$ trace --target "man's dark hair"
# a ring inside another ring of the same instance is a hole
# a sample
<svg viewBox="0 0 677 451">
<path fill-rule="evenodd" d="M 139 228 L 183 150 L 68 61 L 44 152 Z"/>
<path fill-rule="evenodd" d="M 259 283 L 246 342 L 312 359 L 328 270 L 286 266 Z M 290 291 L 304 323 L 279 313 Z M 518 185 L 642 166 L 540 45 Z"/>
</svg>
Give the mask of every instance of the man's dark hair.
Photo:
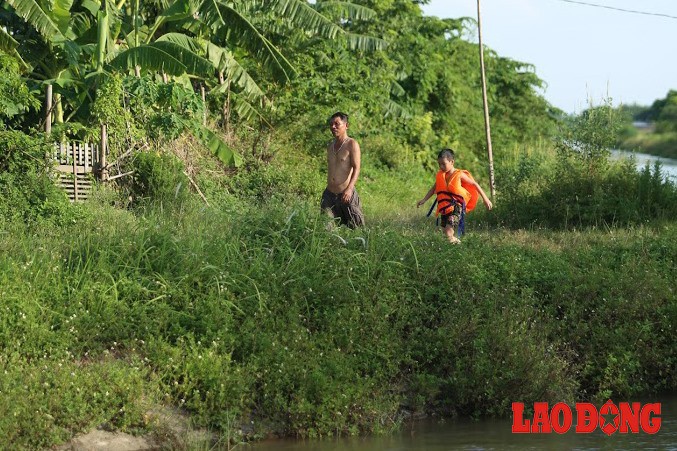
<svg viewBox="0 0 677 451">
<path fill-rule="evenodd" d="M 335 118 L 340 118 L 344 123 L 348 123 L 348 115 L 340 111 L 335 113 L 328 119 L 328 123 L 332 123 L 330 122 Z"/>
<path fill-rule="evenodd" d="M 450 161 L 455 161 L 455 155 L 453 150 L 449 148 L 445 148 L 440 151 L 438 155 L 438 159 L 444 159 Z"/>
</svg>

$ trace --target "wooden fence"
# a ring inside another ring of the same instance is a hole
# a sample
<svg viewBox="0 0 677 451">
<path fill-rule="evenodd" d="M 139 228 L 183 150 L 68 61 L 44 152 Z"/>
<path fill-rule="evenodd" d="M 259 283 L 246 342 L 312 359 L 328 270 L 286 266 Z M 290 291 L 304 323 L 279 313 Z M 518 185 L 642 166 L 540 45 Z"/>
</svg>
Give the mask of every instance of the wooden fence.
<svg viewBox="0 0 677 451">
<path fill-rule="evenodd" d="M 74 202 L 86 199 L 89 195 L 93 186 L 94 178 L 101 170 L 102 166 L 101 157 L 100 146 L 96 144 L 77 142 L 61 142 L 54 145 L 53 159 L 55 163 L 55 168 L 59 175 L 57 182 L 67 193 L 70 200 Z"/>
</svg>

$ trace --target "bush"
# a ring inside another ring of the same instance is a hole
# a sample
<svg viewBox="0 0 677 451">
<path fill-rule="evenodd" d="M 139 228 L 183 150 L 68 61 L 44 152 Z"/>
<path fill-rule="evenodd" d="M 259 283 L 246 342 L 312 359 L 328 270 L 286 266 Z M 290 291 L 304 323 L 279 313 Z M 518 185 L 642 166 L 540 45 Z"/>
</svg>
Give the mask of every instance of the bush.
<svg viewBox="0 0 677 451">
<path fill-rule="evenodd" d="M 0 234 L 0 294 L 5 309 L 0 317 L 0 391 L 10 401 L 2 418 L 19 418 L 21 426 L 32 422 L 38 430 L 30 436 L 16 427 L 16 421 L 0 421 L 0 432 L 20 447 L 47 447 L 77 430 L 106 421 L 117 427 L 146 427 L 139 417 L 143 399 L 162 392 L 162 402 L 186 408 L 198 424 L 229 434 L 242 428 L 248 434 L 272 431 L 305 437 L 387 431 L 398 424 L 401 409 L 480 416 L 509 414 L 510 402 L 558 401 L 632 396 L 677 388 L 674 317 L 675 226 L 656 232 L 641 229 L 612 233 L 519 233 L 469 234 L 461 247 L 449 247 L 442 236 L 391 225 L 327 232 L 325 220 L 310 203 L 220 204 L 209 207 L 187 200 L 180 210 L 149 204 L 142 215 L 113 210 L 84 215 L 82 223 L 47 231 Z M 22 399 L 44 407 L 36 413 Z M 454 263 L 440 270 L 440 261 Z M 32 383 L 22 385 L 20 373 Z"/>
<path fill-rule="evenodd" d="M 605 106 L 588 111 L 571 122 L 567 131 L 556 145 L 557 152 L 540 149 L 525 151 L 511 161 L 505 158 L 497 166 L 497 182 L 500 197 L 489 220 L 513 227 L 526 227 L 539 226 L 560 229 L 595 227 L 611 227 L 643 224 L 655 220 L 662 221 L 677 217 L 677 185 L 664 176 L 658 165 L 637 172 L 633 161 L 614 162 L 609 159 L 610 149 L 614 140 L 616 123 L 615 112 Z"/>
<path fill-rule="evenodd" d="M 379 166 L 384 166 L 391 169 L 394 169 L 413 161 L 413 153 L 403 144 L 394 138 L 380 135 L 366 137 L 361 143 L 361 148 L 364 153 L 362 158 L 364 162 L 368 161 L 372 164 Z"/>
<path fill-rule="evenodd" d="M 71 207 L 65 192 L 58 187 L 53 179 L 53 173 L 48 157 L 52 151 L 50 143 L 42 136 L 34 138 L 17 131 L 0 131 L 0 149 L 4 149 L 0 155 L 0 216 L 6 220 L 27 223 L 32 223 L 38 220 L 50 220 L 58 223 L 71 220 L 74 212 Z"/>
<path fill-rule="evenodd" d="M 2 130 L 7 123 L 11 126 L 19 122 L 22 114 L 32 109 L 38 108 L 40 103 L 33 93 L 31 93 L 21 77 L 21 72 L 17 60 L 9 56 L 0 50 L 0 130 Z"/>
<path fill-rule="evenodd" d="M 123 186 L 127 188 L 133 204 L 137 205 L 141 204 L 156 203 L 169 207 L 173 205 L 179 205 L 187 198 L 189 191 L 189 181 L 184 172 L 183 163 L 175 155 L 158 151 L 138 152 L 128 169 L 135 171 L 130 181 L 125 181 Z"/>
</svg>

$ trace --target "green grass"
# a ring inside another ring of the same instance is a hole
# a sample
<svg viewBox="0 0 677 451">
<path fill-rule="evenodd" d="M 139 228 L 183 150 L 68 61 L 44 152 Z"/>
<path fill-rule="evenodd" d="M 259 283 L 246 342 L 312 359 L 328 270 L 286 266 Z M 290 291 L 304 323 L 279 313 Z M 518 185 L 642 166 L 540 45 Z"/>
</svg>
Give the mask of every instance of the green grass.
<svg viewBox="0 0 677 451">
<path fill-rule="evenodd" d="M 511 401 L 551 401 L 621 397 L 676 388 L 674 343 L 676 311 L 674 282 L 677 227 L 619 229 L 610 231 L 564 232 L 487 228 L 484 213 L 472 214 L 461 246 L 450 246 L 415 204 L 431 181 L 404 173 L 392 178 L 367 172 L 361 184 L 369 224 L 364 230 L 328 229 L 314 199 L 250 204 L 225 197 L 207 208 L 198 199 L 132 213 L 92 203 L 81 208 L 69 227 L 6 227 L 0 238 L 0 296 L 2 300 L 0 390 L 7 401 L 0 410 L 0 432 L 10 448 L 46 447 L 101 424 L 138 433 L 155 427 L 145 414 L 152 405 L 180 406 L 191 414 L 194 423 L 239 440 L 237 432 L 244 423 L 253 437 L 270 432 L 302 436 L 387 432 L 398 424 L 400 407 L 463 415 L 506 415 Z"/>
<path fill-rule="evenodd" d="M 8 401 L 0 405 L 0 435 L 11 449 L 45 448 L 98 426 L 157 436 L 178 447 L 154 412 L 164 405 L 188 413 L 194 426 L 219 433 L 221 447 L 272 433 L 305 437 L 388 432 L 399 426 L 403 409 L 465 416 L 508 415 L 511 402 L 602 400 L 677 389 L 675 348 L 677 309 L 674 287 L 677 224 L 671 219 L 676 204 L 675 188 L 653 173 L 638 174 L 613 167 L 581 184 L 577 166 L 565 167 L 548 148 L 526 152 L 516 149 L 501 158 L 497 170 L 498 197 L 491 213 L 480 206 L 469 215 L 461 246 L 449 245 L 425 207 L 415 207 L 434 181 L 434 172 L 404 164 L 390 171 L 365 163 L 358 186 L 368 225 L 356 230 L 332 227 L 318 209 L 324 182 L 323 159 L 281 151 L 271 164 L 248 160 L 246 170 L 217 178 L 196 160 L 194 177 L 210 204 L 188 192 L 175 160 L 150 154 L 140 161 L 137 183 L 127 187 L 130 198 L 102 189 L 86 204 L 59 207 L 63 214 L 39 215 L 29 221 L 0 217 L 0 395 Z M 156 193 L 155 201 L 148 201 L 139 179 Z M 561 204 L 576 214 L 562 213 Z"/>
</svg>

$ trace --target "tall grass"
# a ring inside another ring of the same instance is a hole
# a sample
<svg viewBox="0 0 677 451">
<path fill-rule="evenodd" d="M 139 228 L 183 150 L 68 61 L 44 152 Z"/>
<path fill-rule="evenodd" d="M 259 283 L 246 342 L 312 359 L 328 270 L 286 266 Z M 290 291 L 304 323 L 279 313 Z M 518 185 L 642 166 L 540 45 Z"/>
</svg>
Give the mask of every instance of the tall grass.
<svg viewBox="0 0 677 451">
<path fill-rule="evenodd" d="M 610 161 L 603 155 L 594 163 L 570 154 L 557 153 L 546 147 L 516 152 L 509 158 L 503 159 L 497 168 L 498 197 L 495 211 L 490 218 L 491 224 L 517 228 L 528 228 L 541 227 L 563 230 L 595 228 L 614 228 L 671 222 L 677 215 L 677 187 L 662 171 L 660 165 L 647 167 L 638 173 L 632 160 Z"/>
<path fill-rule="evenodd" d="M 215 177 L 197 170 L 191 174 L 210 204 L 189 194 L 181 163 L 165 155 L 151 153 L 135 160 L 135 178 L 126 187 L 124 198 L 103 189 L 86 204 L 34 211 L 27 202 L 20 209 L 30 216 L 0 216 L 0 387 L 0 435 L 6 448 L 43 449 L 96 426 L 141 432 L 157 429 L 156 405 L 176 406 L 189 413 L 195 424 L 221 432 L 227 441 L 276 433 L 306 437 L 313 436 L 387 432 L 398 425 L 405 411 L 432 411 L 449 415 L 505 415 L 511 402 L 599 400 L 677 389 L 675 266 L 677 190 L 654 168 L 638 175 L 632 167 L 607 164 L 598 145 L 582 159 L 568 140 L 566 152 L 547 149 L 517 150 L 497 160 L 497 207 L 489 214 L 480 207 L 470 215 L 462 246 L 450 246 L 414 203 L 430 188 L 435 173 L 402 164 L 396 170 L 376 169 L 366 161 L 359 184 L 368 226 L 357 230 L 333 227 L 317 210 L 323 179 L 318 158 L 278 155 L 274 165 L 250 160 L 246 169 L 230 177 Z"/>
<path fill-rule="evenodd" d="M 9 448 L 43 448 L 101 423 L 135 432 L 152 428 L 149 405 L 164 404 L 181 407 L 191 413 L 196 424 L 229 433 L 262 434 L 269 431 L 302 436 L 388 431 L 398 423 L 402 407 L 463 415 L 506 414 L 510 401 L 551 401 L 604 398 L 675 388 L 675 297 L 673 279 L 677 229 L 672 223 L 659 230 L 641 227 L 611 232 L 562 233 L 471 229 L 461 246 L 450 247 L 427 220 L 392 216 L 355 231 L 329 228 L 312 201 L 245 203 L 224 198 L 210 207 L 189 199 L 133 212 L 116 210 L 94 203 L 81 208 L 74 224 L 37 230 L 14 224 L 0 235 L 0 295 L 4 311 L 0 321 L 0 390 L 5 401 L 0 408 L 0 432 Z M 365 199 L 383 199 L 383 209 L 393 210 L 393 202 L 364 182 Z"/>
</svg>

